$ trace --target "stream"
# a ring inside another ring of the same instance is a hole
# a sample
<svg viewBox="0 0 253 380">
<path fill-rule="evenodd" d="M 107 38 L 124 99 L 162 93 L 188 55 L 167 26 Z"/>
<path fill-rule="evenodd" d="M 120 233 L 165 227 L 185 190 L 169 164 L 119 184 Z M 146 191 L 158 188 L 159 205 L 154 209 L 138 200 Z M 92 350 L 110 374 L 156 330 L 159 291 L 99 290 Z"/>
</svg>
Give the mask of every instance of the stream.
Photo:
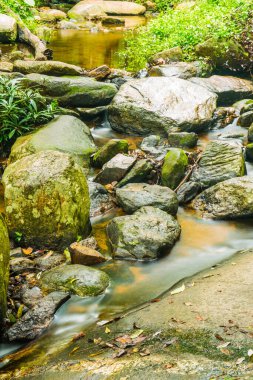
<svg viewBox="0 0 253 380">
<path fill-rule="evenodd" d="M 111 283 L 105 294 L 95 297 L 86 299 L 74 296 L 61 307 L 56 314 L 54 321 L 44 335 L 24 348 L 24 357 L 22 357 L 22 365 L 44 362 L 45 358 L 58 355 L 64 359 L 64 349 L 69 343 L 75 334 L 85 330 L 101 320 L 108 320 L 128 310 L 154 298 L 166 291 L 182 279 L 191 276 L 232 256 L 239 250 L 252 248 L 253 244 L 252 234 L 253 220 L 231 221 L 216 221 L 198 218 L 192 210 L 185 208 L 180 208 L 177 217 L 182 229 L 181 237 L 172 250 L 157 261 L 147 263 L 110 260 L 99 266 L 103 270 L 111 277 Z M 65 30 L 56 32 L 57 38 L 50 43 L 56 59 L 90 68 L 104 64 L 112 65 L 115 55 L 125 34 L 121 31 L 98 32 L 94 33 L 90 32 Z M 109 220 L 122 211 L 116 209 L 92 220 L 93 231 L 102 252 L 108 252 L 109 248 L 106 236 L 105 229 Z M 107 140 L 119 136 L 106 126 L 92 127 L 92 133 L 97 144 L 102 146 Z M 235 120 L 232 124 L 221 130 L 211 131 L 200 138 L 198 147 L 202 147 L 219 133 L 246 131 L 237 125 Z M 0 344 L 1 367 L 9 364 L 10 358 L 4 356 L 21 348 L 17 342 L 13 344 Z M 141 139 L 124 136 L 131 144 L 133 148 Z M 0 187 L 0 211 L 3 210 L 3 195 Z M 247 163 L 248 174 L 253 173 L 253 165 Z"/>
</svg>

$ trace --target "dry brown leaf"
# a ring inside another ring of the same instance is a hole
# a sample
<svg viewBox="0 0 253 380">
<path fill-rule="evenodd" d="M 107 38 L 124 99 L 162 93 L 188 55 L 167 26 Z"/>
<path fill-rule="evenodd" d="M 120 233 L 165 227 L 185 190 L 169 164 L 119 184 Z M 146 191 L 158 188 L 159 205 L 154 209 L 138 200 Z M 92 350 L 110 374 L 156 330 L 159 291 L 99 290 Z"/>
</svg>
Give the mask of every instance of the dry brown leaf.
<svg viewBox="0 0 253 380">
<path fill-rule="evenodd" d="M 220 351 L 224 354 L 228 356 L 229 354 L 230 356 L 230 351 L 229 350 L 225 348 L 221 348 Z"/>
<path fill-rule="evenodd" d="M 184 302 L 184 305 L 187 306 L 192 306 L 194 305 L 190 302 Z"/>
<path fill-rule="evenodd" d="M 72 342 L 76 341 L 84 337 L 85 335 L 85 333 L 83 332 L 81 332 L 77 334 L 72 338 Z"/>
<path fill-rule="evenodd" d="M 146 356 L 150 355 L 150 351 L 147 349 L 142 350 L 139 354 L 141 354 L 139 355 L 143 357 Z"/>
<path fill-rule="evenodd" d="M 32 251 L 33 253 L 33 248 L 31 247 L 26 248 L 28 249 L 22 248 L 22 250 L 23 254 L 27 255 L 31 255 Z"/>
<path fill-rule="evenodd" d="M 217 346 L 218 349 L 225 348 L 231 344 L 231 342 L 226 342 L 224 343 L 223 343 Z"/>
</svg>

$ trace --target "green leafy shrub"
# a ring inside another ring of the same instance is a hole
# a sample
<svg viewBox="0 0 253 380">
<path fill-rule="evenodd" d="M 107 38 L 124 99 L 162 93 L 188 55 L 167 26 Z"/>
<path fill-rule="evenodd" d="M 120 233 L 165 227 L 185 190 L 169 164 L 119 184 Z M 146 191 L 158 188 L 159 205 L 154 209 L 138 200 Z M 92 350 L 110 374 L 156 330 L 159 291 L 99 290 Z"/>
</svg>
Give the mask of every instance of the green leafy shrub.
<svg viewBox="0 0 253 380">
<path fill-rule="evenodd" d="M 3 13 L 8 14 L 8 9 L 10 9 L 18 15 L 29 28 L 33 30 L 35 29 L 37 24 L 34 18 L 34 5 L 39 5 L 39 1 L 29 0 L 0 0 L 0 13 Z"/>
<path fill-rule="evenodd" d="M 46 122 L 47 122 L 53 118 L 58 109 L 57 103 L 53 101 L 48 104 L 45 98 L 35 89 L 27 89 L 22 86 L 22 79 L 10 79 L 0 75 L 0 145 L 5 146 L 16 138 L 31 131 L 37 126 Z"/>
<path fill-rule="evenodd" d="M 194 52 L 194 47 L 198 44 L 212 37 L 217 38 L 226 38 L 237 37 L 243 32 L 245 25 L 250 13 L 253 9 L 253 0 L 197 0 L 195 6 L 191 8 L 179 9 L 168 9 L 165 13 L 160 15 L 146 26 L 141 28 L 137 31 L 132 32 L 126 40 L 126 45 L 120 56 L 123 64 L 130 70 L 136 70 L 143 68 L 152 55 L 163 50 L 174 47 L 179 46 L 183 49 L 186 60 L 190 60 L 195 59 Z"/>
</svg>

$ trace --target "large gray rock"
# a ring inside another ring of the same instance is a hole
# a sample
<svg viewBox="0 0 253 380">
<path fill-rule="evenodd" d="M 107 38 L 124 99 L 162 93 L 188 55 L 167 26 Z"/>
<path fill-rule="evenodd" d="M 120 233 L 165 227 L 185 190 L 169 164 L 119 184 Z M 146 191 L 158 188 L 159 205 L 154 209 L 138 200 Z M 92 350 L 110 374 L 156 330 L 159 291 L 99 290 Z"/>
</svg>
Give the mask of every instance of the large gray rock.
<svg viewBox="0 0 253 380">
<path fill-rule="evenodd" d="M 49 271 L 42 273 L 41 279 L 42 289 L 46 292 L 50 292 L 56 290 L 58 290 L 72 293 L 82 297 L 87 296 L 95 296 L 102 293 L 109 285 L 109 278 L 107 274 L 97 269 L 88 267 L 83 265 L 74 264 L 70 265 L 65 265 L 54 268 Z"/>
<path fill-rule="evenodd" d="M 208 143 L 204 152 L 199 162 L 198 166 L 193 172 L 191 176 L 191 180 L 199 183 L 202 188 L 206 188 L 211 186 L 219 182 L 235 177 L 239 177 L 245 175 L 245 165 L 242 148 L 242 144 L 236 142 L 219 140 L 217 141 L 212 141 Z"/>
<path fill-rule="evenodd" d="M 116 189 L 116 199 L 119 205 L 128 213 L 132 213 L 144 206 L 152 206 L 163 210 L 172 215 L 176 215 L 178 207 L 178 201 L 175 192 L 168 188 L 156 185 L 150 185 L 143 183 L 130 183 L 122 188 Z"/>
<path fill-rule="evenodd" d="M 84 73 L 84 70 L 80 67 L 70 64 L 58 61 L 32 61 L 16 60 L 14 63 L 14 71 L 16 71 L 25 74 L 33 74 L 31 73 L 42 74 L 60 76 L 67 75 L 78 76 Z"/>
<path fill-rule="evenodd" d="M 221 106 L 229 105 L 238 100 L 250 97 L 253 97 L 253 82 L 249 80 L 244 79 L 231 76 L 224 76 L 214 75 L 208 78 L 191 78 L 190 80 L 191 82 L 203 87 L 211 92 L 217 94 L 218 98 L 218 105 L 223 105 Z"/>
<path fill-rule="evenodd" d="M 67 107 L 93 107 L 105 105 L 110 102 L 117 92 L 116 86 L 112 84 L 99 82 L 93 79 L 85 77 L 56 77 L 39 74 L 29 74 L 25 77 L 24 81 L 27 86 L 37 88 L 44 95 L 50 98 L 56 98 L 58 101 L 60 106 Z"/>
<path fill-rule="evenodd" d="M 170 64 L 158 66 L 154 66 L 150 69 L 149 74 L 150 76 L 157 77 L 175 77 L 183 79 L 189 79 L 189 78 L 197 76 L 198 72 L 196 65 L 193 64 L 195 63 L 180 62 L 176 62 Z"/>
<path fill-rule="evenodd" d="M 44 330 L 49 326 L 53 319 L 55 311 L 69 298 L 69 293 L 59 292 L 53 292 L 47 296 L 40 299 L 37 305 L 36 305 L 19 319 L 7 332 L 7 336 L 10 341 L 21 340 L 32 340 L 41 335 Z"/>
<path fill-rule="evenodd" d="M 114 181 L 119 182 L 126 174 L 134 164 L 137 158 L 119 153 L 104 165 L 103 165 L 102 169 L 95 178 L 94 181 L 104 185 L 114 182 Z"/>
<path fill-rule="evenodd" d="M 142 135 L 154 134 L 165 135 L 170 131 L 200 131 L 210 123 L 216 106 L 216 100 L 217 96 L 203 87 L 179 78 L 149 77 L 150 78 L 138 79 L 129 81 L 122 86 L 109 107 L 109 120 L 113 129 L 123 133 Z"/>
<path fill-rule="evenodd" d="M 86 235 L 89 231 L 89 211 L 90 203 L 87 183 L 81 167 L 76 163 L 70 155 L 55 151 L 44 151 L 23 158 L 8 166 L 3 175 L 3 182 L 5 189 L 5 209 L 7 222 L 9 231 L 13 237 L 17 231 L 21 234 L 25 246 L 31 246 L 41 249 L 45 247 L 53 248 L 64 248 L 77 239 L 78 236 Z"/>
<path fill-rule="evenodd" d="M 10 248 L 8 232 L 7 227 L 3 218 L 1 214 L 0 215 L 0 331 L 3 320 L 4 316 L 5 317 L 7 301 L 7 291 L 9 276 L 9 264 Z"/>
<path fill-rule="evenodd" d="M 130 216 L 123 216 L 114 218 L 107 227 L 107 234 L 111 244 L 114 258 L 130 260 L 138 260 L 147 261 L 155 259 L 164 252 L 173 246 L 180 235 L 181 229 L 178 223 L 174 217 L 159 209 L 149 206 L 147 206 L 140 209 Z"/>
<path fill-rule="evenodd" d="M 232 219 L 246 217 L 253 217 L 253 177 L 244 176 L 239 178 L 233 178 L 217 184 L 202 192 L 193 202 L 193 208 L 199 210 L 203 216 L 218 219 Z"/>
<path fill-rule="evenodd" d="M 89 161 L 89 156 L 97 150 L 91 134 L 89 127 L 79 119 L 73 116 L 64 115 L 62 116 L 58 116 L 43 127 L 30 134 L 18 138 L 12 147 L 9 162 L 12 163 L 24 157 L 41 151 L 50 150 L 54 150 L 70 154 L 72 156 L 81 164 Z"/>
<path fill-rule="evenodd" d="M 97 1 L 91 0 L 84 0 L 77 3 L 68 13 L 69 17 L 79 21 L 83 21 L 85 19 L 100 18 L 107 15 L 131 15 L 135 16 L 144 14 L 147 9 L 143 6 L 134 2 L 122 1 L 111 1 L 95 0 Z"/>
<path fill-rule="evenodd" d="M 0 43 L 11 43 L 16 41 L 17 37 L 17 23 L 15 19 L 5 14 L 0 14 Z"/>
</svg>

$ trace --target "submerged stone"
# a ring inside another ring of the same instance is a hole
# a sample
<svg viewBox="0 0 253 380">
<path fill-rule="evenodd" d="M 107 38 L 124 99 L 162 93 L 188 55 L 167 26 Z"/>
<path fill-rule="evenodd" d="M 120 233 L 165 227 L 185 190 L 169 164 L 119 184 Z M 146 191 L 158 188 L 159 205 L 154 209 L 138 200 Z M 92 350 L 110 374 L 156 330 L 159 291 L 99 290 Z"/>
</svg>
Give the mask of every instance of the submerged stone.
<svg viewBox="0 0 253 380">
<path fill-rule="evenodd" d="M 172 215 L 176 215 L 178 207 L 178 202 L 176 194 L 169 188 L 157 185 L 150 185 L 143 183 L 130 183 L 122 188 L 116 190 L 116 199 L 119 205 L 123 208 L 126 213 L 132 213 L 144 206 L 150 206 L 158 208 L 167 212 Z"/>
<path fill-rule="evenodd" d="M 9 158 L 9 162 L 12 163 L 24 157 L 41 151 L 50 150 L 58 151 L 70 154 L 79 164 L 89 163 L 89 157 L 96 149 L 94 141 L 88 126 L 79 119 L 73 116 L 63 115 L 65 116 L 58 116 L 43 127 L 30 134 L 18 138 L 11 149 L 11 153 Z"/>
<path fill-rule="evenodd" d="M 84 266 L 84 265 L 73 264 L 71 265 L 65 265 L 54 268 L 49 271 L 43 273 L 41 277 L 41 282 L 43 291 L 50 292 L 55 290 L 69 292 L 77 295 L 82 297 L 89 296 L 95 296 L 103 293 L 109 284 L 109 278 L 107 274 L 97 269 Z"/>
<path fill-rule="evenodd" d="M 3 182 L 5 190 L 5 209 L 7 222 L 10 234 L 15 237 L 16 232 L 20 233 L 23 241 L 26 246 L 31 246 L 39 249 L 48 248 L 52 249 L 57 248 L 64 248 L 77 239 L 78 236 L 87 235 L 90 227 L 89 220 L 89 211 L 90 203 L 87 183 L 81 167 L 67 154 L 55 151 L 44 151 L 23 158 L 8 166 L 3 175 Z"/>
<path fill-rule="evenodd" d="M 27 74 L 24 80 L 27 86 L 37 88 L 44 95 L 50 98 L 56 98 L 60 106 L 65 107 L 94 107 L 108 105 L 117 92 L 116 86 L 112 84 L 99 82 L 93 79 L 85 77 L 57 77 L 38 74 Z"/>
<path fill-rule="evenodd" d="M 221 182 L 202 192 L 193 202 L 193 208 L 199 210 L 203 216 L 215 219 L 233 219 L 245 217 L 253 217 L 253 178 L 245 175 L 244 177 L 234 178 Z"/>
<path fill-rule="evenodd" d="M 216 107 L 216 95 L 201 86 L 196 85 L 188 81 L 179 78 L 149 77 L 149 78 L 130 80 L 122 86 L 109 107 L 108 112 L 109 120 L 113 129 L 122 133 L 141 135 L 157 134 L 166 136 L 168 132 L 185 131 L 201 131 L 211 123 L 213 114 Z"/>
<path fill-rule="evenodd" d="M 175 148 L 171 148 L 166 155 L 164 161 L 162 168 L 161 177 L 161 184 L 170 188 L 173 190 L 179 185 L 181 181 L 184 177 L 186 169 L 188 165 L 188 157 L 182 149 Z"/>
<path fill-rule="evenodd" d="M 97 151 L 92 158 L 92 162 L 93 166 L 101 168 L 104 164 L 110 160 L 119 153 L 128 153 L 129 144 L 126 140 L 114 139 L 112 139 Z"/>
<path fill-rule="evenodd" d="M 191 181 L 198 182 L 201 187 L 204 188 L 209 187 L 219 182 L 226 180 L 230 178 L 243 176 L 245 173 L 245 165 L 241 143 L 236 143 L 238 142 L 217 140 L 218 141 L 212 141 L 208 143 L 204 152 L 199 162 L 198 167 L 193 170 L 191 177 Z"/>
<path fill-rule="evenodd" d="M 6 313 L 7 307 L 7 291 L 9 276 L 9 264 L 10 250 L 10 246 L 8 232 L 3 216 L 0 213 L 0 332 L 2 329 L 2 323 Z"/>
<path fill-rule="evenodd" d="M 119 259 L 147 261 L 157 259 L 160 255 L 173 246 L 180 235 L 181 229 L 178 223 L 174 217 L 159 209 L 149 206 L 147 206 L 140 209 L 130 216 L 123 216 L 114 218 L 107 227 L 107 234 L 112 247 L 113 257 Z"/>
</svg>

